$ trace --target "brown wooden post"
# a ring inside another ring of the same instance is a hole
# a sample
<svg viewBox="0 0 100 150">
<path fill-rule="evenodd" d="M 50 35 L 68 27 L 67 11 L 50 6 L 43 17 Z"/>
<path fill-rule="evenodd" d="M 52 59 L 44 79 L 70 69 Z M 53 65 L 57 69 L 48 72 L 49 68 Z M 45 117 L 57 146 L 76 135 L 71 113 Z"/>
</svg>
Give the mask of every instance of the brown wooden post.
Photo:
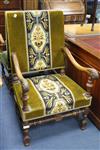
<svg viewBox="0 0 100 150">
<path fill-rule="evenodd" d="M 30 127 L 28 123 L 29 122 L 24 122 L 23 125 L 23 141 L 25 146 L 27 146 L 31 143 L 30 142 L 29 129 Z"/>
<path fill-rule="evenodd" d="M 80 126 L 81 130 L 85 130 L 87 125 L 87 117 L 89 112 L 89 108 L 85 108 L 84 112 L 82 113 L 82 117 L 83 117 L 81 121 Z"/>
<path fill-rule="evenodd" d="M 87 97 L 91 97 L 91 92 L 93 85 L 93 81 L 91 77 L 88 77 L 88 81 L 86 85 L 87 87 L 87 91 L 86 95 Z"/>
</svg>

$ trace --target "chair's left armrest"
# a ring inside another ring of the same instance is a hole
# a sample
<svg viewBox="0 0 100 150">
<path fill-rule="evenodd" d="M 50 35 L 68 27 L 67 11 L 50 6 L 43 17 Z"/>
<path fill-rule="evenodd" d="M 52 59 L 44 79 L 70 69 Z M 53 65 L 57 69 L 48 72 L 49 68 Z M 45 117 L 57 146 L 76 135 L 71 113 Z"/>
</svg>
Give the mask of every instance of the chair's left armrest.
<svg viewBox="0 0 100 150">
<path fill-rule="evenodd" d="M 63 47 L 65 48 L 62 48 L 63 52 L 67 55 L 69 59 L 74 66 L 76 68 L 81 71 L 83 71 L 87 73 L 92 79 L 98 79 L 99 78 L 99 74 L 97 70 L 93 68 L 84 67 L 82 66 L 78 63 L 77 62 L 74 58 L 71 53 L 67 47 Z"/>
<path fill-rule="evenodd" d="M 89 94 L 86 94 L 90 96 L 92 85 L 93 87 L 93 80 L 100 78 L 99 77 L 99 73 L 96 69 L 92 68 L 84 67 L 82 66 L 78 63 L 77 62 L 74 58 L 71 53 L 67 47 L 63 47 L 65 48 L 62 48 L 62 52 L 63 51 L 66 56 L 67 54 L 67 56 L 72 64 L 73 64 L 74 67 L 81 71 L 86 72 L 89 76 L 87 84 L 86 83 L 87 89 L 87 93 Z"/>
</svg>

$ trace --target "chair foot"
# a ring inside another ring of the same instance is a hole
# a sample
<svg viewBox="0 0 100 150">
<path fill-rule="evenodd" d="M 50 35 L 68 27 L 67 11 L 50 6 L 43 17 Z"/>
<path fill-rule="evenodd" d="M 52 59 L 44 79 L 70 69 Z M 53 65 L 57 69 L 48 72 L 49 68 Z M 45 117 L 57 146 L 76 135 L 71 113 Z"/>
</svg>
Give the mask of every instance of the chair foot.
<svg viewBox="0 0 100 150">
<path fill-rule="evenodd" d="M 89 109 L 90 108 L 86 108 L 83 113 L 82 116 L 83 117 L 80 122 L 80 128 L 81 130 L 85 130 L 87 126 L 88 120 L 87 115 L 88 117 Z"/>
<path fill-rule="evenodd" d="M 80 124 L 80 128 L 81 130 L 85 130 L 87 126 L 87 119 L 82 119 Z"/>
<path fill-rule="evenodd" d="M 30 145 L 30 141 L 29 130 L 28 129 L 24 129 L 23 134 L 24 134 L 23 141 L 25 146 L 29 146 Z"/>
<path fill-rule="evenodd" d="M 25 125 L 24 127 L 23 125 L 23 141 L 25 146 L 29 146 L 30 145 L 30 141 L 29 130 L 29 125 Z"/>
</svg>

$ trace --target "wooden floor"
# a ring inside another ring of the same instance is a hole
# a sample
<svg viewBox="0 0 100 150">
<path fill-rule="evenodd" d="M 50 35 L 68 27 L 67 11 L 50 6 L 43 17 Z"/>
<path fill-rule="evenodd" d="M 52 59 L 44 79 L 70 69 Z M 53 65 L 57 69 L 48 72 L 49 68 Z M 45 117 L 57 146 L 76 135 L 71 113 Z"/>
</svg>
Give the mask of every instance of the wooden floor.
<svg viewBox="0 0 100 150">
<path fill-rule="evenodd" d="M 79 24 L 65 25 L 64 26 L 64 31 L 65 35 L 69 36 L 70 37 L 82 36 L 80 35 L 84 36 L 88 35 L 86 36 L 91 35 L 100 35 L 100 25 L 98 22 L 96 25 L 95 23 L 94 30 L 95 31 L 91 31 L 91 24 L 84 24 L 83 26 Z"/>
</svg>

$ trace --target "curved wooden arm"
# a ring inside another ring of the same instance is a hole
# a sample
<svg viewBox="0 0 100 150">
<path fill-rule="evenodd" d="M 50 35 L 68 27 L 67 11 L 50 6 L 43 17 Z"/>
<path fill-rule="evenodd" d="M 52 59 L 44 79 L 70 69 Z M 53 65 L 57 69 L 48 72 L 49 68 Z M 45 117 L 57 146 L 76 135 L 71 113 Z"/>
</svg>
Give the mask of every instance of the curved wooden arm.
<svg viewBox="0 0 100 150">
<path fill-rule="evenodd" d="M 3 82 L 1 76 L 0 79 L 0 88 L 3 84 Z"/>
<path fill-rule="evenodd" d="M 1 34 L 0 35 L 0 44 L 3 45 L 4 44 L 4 40 Z"/>
<path fill-rule="evenodd" d="M 27 105 L 27 101 L 29 97 L 28 97 L 27 93 L 29 90 L 29 86 L 28 82 L 23 76 L 20 69 L 17 57 L 15 53 L 12 53 L 12 58 L 14 66 L 15 71 L 17 76 L 21 83 L 22 87 L 23 97 L 22 96 L 23 100 L 23 110 L 26 111 L 28 110 Z"/>
<path fill-rule="evenodd" d="M 6 44 L 2 36 L 2 34 L 0 34 L 0 49 L 1 53 L 4 49 L 7 49 L 5 48 Z"/>
<path fill-rule="evenodd" d="M 99 74 L 97 70 L 93 68 L 84 67 L 77 63 L 76 61 L 67 47 L 62 48 L 63 51 L 68 57 L 71 62 L 78 70 L 83 71 L 87 73 L 88 73 L 89 76 L 93 79 L 98 79 L 99 78 Z"/>
</svg>

